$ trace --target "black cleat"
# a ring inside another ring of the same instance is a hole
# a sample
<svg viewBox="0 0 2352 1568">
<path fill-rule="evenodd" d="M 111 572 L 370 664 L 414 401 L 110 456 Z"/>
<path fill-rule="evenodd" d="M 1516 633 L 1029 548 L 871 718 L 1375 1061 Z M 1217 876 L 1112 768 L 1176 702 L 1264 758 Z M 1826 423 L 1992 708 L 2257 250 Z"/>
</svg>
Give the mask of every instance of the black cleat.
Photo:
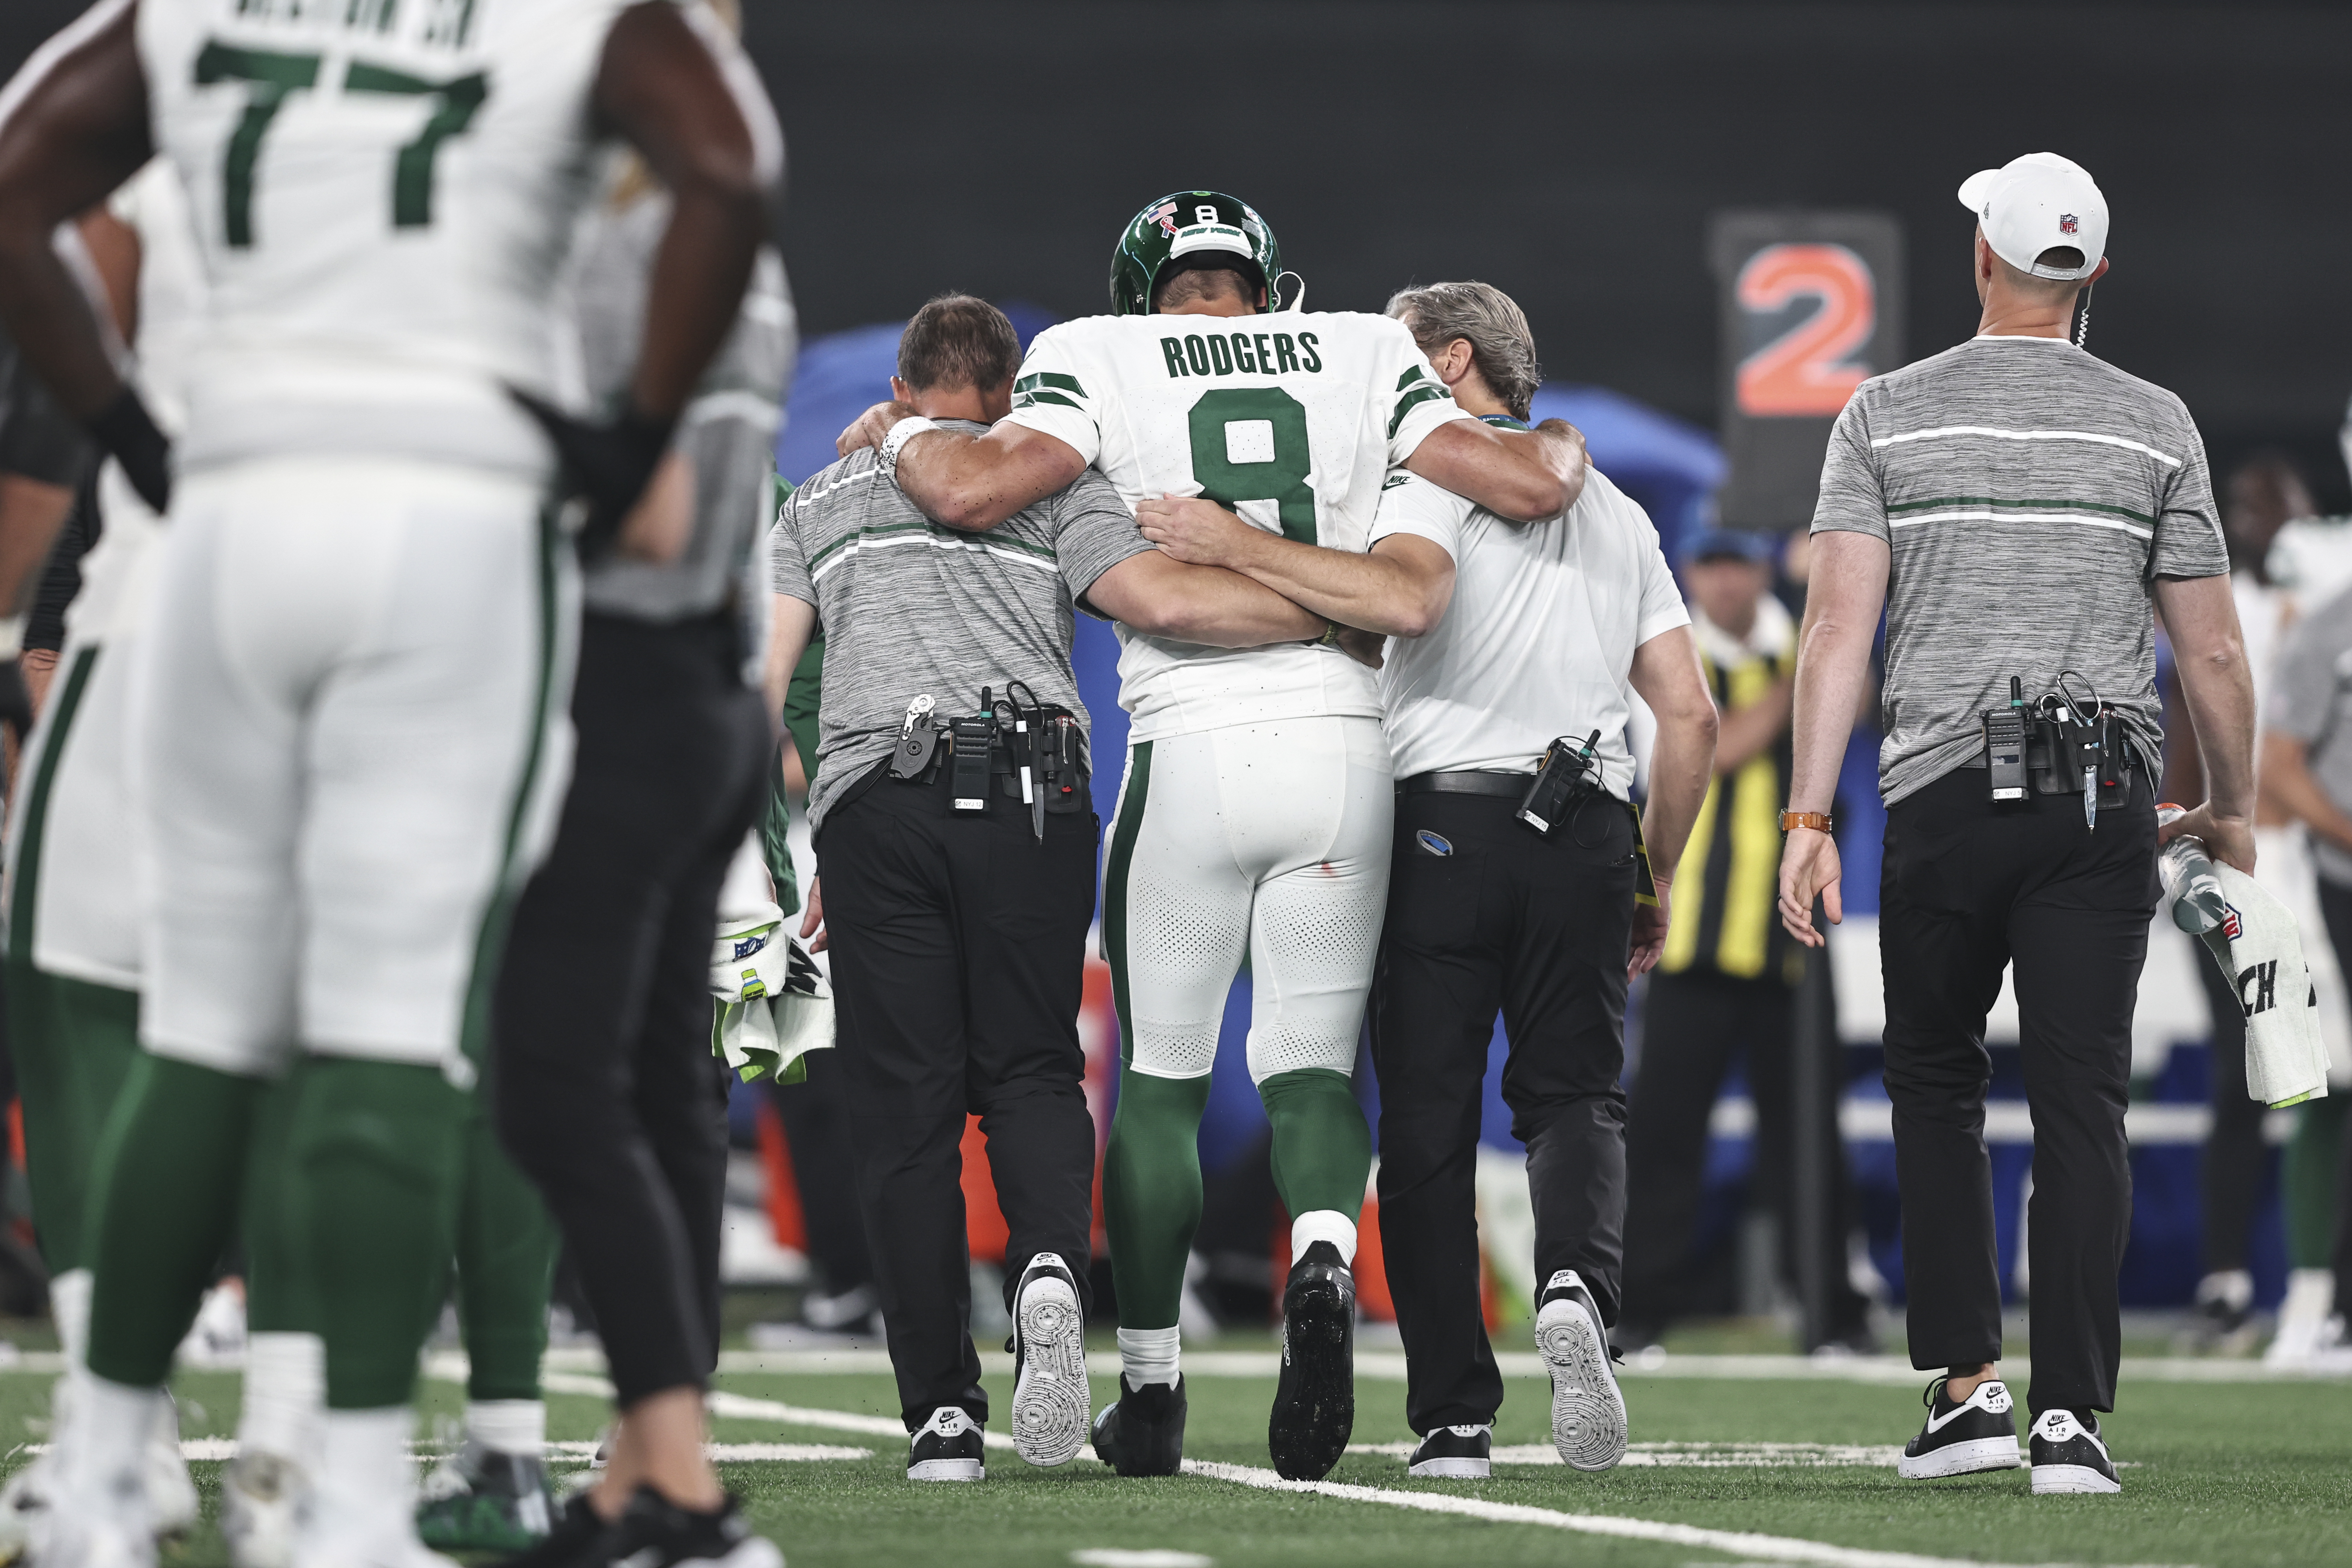
<svg viewBox="0 0 2352 1568">
<path fill-rule="evenodd" d="M 1172 1476 L 1181 1469 L 1188 1403 L 1181 1375 L 1172 1386 L 1156 1382 L 1135 1387 L 1121 1374 L 1119 1398 L 1097 1416 L 1090 1436 L 1097 1457 L 1121 1477 Z"/>
<path fill-rule="evenodd" d="M 1948 1377 L 1932 1381 L 1922 1399 L 1929 1412 L 1925 1427 L 1906 1447 L 1898 1461 L 1898 1475 L 1905 1479 L 1936 1479 L 2015 1468 L 2019 1462 L 2012 1398 L 2004 1383 L 1996 1378 L 1981 1382 L 1965 1401 L 1954 1402 L 1947 1396 Z"/>
<path fill-rule="evenodd" d="M 947 1405 L 937 1408 L 923 1426 L 911 1436 L 907 1477 L 913 1481 L 980 1481 L 985 1479 L 983 1430 L 961 1406 Z"/>
<path fill-rule="evenodd" d="M 1282 1359 L 1279 1384 L 1269 1422 L 1269 1448 L 1276 1471 L 1287 1480 L 1317 1480 L 1327 1475 L 1346 1449 L 1354 1417 L 1352 1342 L 1355 1294 L 1351 1272 L 1330 1242 L 1315 1242 L 1291 1269 L 1285 1290 Z"/>
<path fill-rule="evenodd" d="M 2121 1484 L 2094 1415 L 2086 1420 L 2065 1409 L 2044 1410 L 2031 1427 L 2032 1489 L 2035 1495 L 2063 1493 L 2118 1493 Z"/>
<path fill-rule="evenodd" d="M 1459 1425 L 1439 1427 L 1427 1434 L 1413 1452 L 1409 1462 L 1409 1475 L 1422 1479 L 1488 1479 L 1491 1473 L 1491 1426 L 1486 1425 Z"/>
<path fill-rule="evenodd" d="M 416 1517 L 419 1540 L 436 1551 L 524 1551 L 550 1534 L 555 1511 L 555 1500 L 541 1458 L 497 1451 L 470 1439 L 424 1479 Z"/>
</svg>

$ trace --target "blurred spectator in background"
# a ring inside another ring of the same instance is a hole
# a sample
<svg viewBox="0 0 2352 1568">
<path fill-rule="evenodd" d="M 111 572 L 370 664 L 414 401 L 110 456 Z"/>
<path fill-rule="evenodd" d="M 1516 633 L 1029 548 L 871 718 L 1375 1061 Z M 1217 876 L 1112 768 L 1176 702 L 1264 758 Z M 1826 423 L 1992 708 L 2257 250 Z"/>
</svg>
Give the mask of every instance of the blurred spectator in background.
<svg viewBox="0 0 2352 1568">
<path fill-rule="evenodd" d="M 2205 1350 L 2240 1349 L 2252 1331 L 2253 1284 L 2246 1255 L 2267 1161 L 2263 1131 L 2265 1107 L 2249 1098 L 2244 1081 L 2244 1014 L 2217 965 L 2196 963 L 2213 1020 L 2210 1086 L 2213 1124 L 2203 1152 L 2200 1188 L 2203 1273 L 2195 1294 L 2192 1341 Z M 2263 717 L 2279 644 L 2296 616 L 2296 604 L 2290 587 L 2273 581 L 2268 566 L 2273 543 L 2284 525 L 2317 510 L 2304 476 L 2284 454 L 2265 451 L 2239 465 L 2225 483 L 2221 513 L 2231 566 L 2231 586 L 2255 691 L 2258 726 Z M 2179 690 L 2176 673 L 2166 675 L 2164 798 L 2194 802 L 2205 795 L 2201 762 Z M 2257 839 L 2273 866 L 2262 868 L 2268 880 L 2290 867 L 2296 851 L 2284 843 L 2262 843 L 2294 819 L 2267 789 L 2257 797 Z"/>
<path fill-rule="evenodd" d="M 2262 764 L 2263 795 L 2309 832 L 2321 912 L 2340 968 L 2352 970 L 2352 589 L 2310 607 L 2284 641 L 2272 671 L 2269 705 L 2263 717 Z M 2332 1257 L 2334 1278 L 2333 1309 L 2309 1344 L 2294 1347 L 2304 1356 L 2352 1364 L 2352 1342 L 2347 1342 L 2345 1314 L 2352 1300 L 2352 1140 L 2343 1140 L 2340 1146 Z"/>
<path fill-rule="evenodd" d="M 1793 617 L 1771 591 L 1774 535 L 1721 528 L 1697 536 L 1684 553 L 1694 633 L 1721 721 L 1712 779 L 1678 877 L 1666 944 L 1648 993 L 1643 1046 L 1629 1106 L 1625 1311 L 1616 1336 L 1621 1352 L 1654 1344 L 1670 1318 L 1693 1310 L 1697 1225 L 1710 1115 L 1732 1056 L 1744 1047 L 1757 1126 L 1749 1188 L 1776 1215 L 1781 1278 L 1801 1298 L 1795 1252 L 1792 1037 L 1796 991 L 1807 958 L 1773 911 L 1781 841 L 1778 816 L 1787 787 L 1795 641 Z M 1829 1342 L 1864 1349 L 1870 1343 L 1866 1300 L 1851 1286 L 1841 1263 L 1827 1286 Z M 1839 1210 L 1832 1234 L 1842 1237 L 1853 1228 L 1852 1198 L 1835 1114 L 1842 1073 L 1821 1075 Z"/>
</svg>

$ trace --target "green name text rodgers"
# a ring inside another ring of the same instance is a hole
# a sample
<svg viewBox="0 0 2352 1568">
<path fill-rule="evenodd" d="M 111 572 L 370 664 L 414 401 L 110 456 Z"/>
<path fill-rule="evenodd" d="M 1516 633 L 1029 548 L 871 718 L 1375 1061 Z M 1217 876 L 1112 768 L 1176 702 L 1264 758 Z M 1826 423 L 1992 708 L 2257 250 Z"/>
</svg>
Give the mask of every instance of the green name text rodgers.
<svg viewBox="0 0 2352 1568">
<path fill-rule="evenodd" d="M 1167 370 L 1171 378 L 1189 375 L 1205 376 L 1246 374 L 1319 373 L 1323 366 L 1315 332 L 1274 332 L 1194 333 L 1180 338 L 1170 336 L 1160 340 Z"/>
</svg>

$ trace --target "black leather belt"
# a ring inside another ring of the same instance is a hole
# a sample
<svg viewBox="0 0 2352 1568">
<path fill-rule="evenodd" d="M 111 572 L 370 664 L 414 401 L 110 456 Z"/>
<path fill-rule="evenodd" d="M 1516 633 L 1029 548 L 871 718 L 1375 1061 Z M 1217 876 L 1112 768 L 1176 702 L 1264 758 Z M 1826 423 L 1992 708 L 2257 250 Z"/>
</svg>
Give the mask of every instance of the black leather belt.
<svg viewBox="0 0 2352 1568">
<path fill-rule="evenodd" d="M 1517 799 L 1524 795 L 1534 777 L 1533 773 L 1490 771 L 1425 772 L 1397 781 L 1396 789 L 1400 795 L 1454 794 Z"/>
</svg>

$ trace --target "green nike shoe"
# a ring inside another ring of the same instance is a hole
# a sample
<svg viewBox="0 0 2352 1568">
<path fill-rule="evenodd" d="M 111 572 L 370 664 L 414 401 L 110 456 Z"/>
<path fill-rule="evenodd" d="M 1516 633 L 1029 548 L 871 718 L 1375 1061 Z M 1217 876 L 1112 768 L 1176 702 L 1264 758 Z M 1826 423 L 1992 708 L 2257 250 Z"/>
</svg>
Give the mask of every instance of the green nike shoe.
<svg viewBox="0 0 2352 1568">
<path fill-rule="evenodd" d="M 557 1507 L 541 1458 L 499 1452 L 469 1440 L 436 1468 L 422 1482 L 416 1519 L 418 1535 L 425 1545 L 438 1551 L 524 1551 L 550 1535 Z"/>
</svg>

